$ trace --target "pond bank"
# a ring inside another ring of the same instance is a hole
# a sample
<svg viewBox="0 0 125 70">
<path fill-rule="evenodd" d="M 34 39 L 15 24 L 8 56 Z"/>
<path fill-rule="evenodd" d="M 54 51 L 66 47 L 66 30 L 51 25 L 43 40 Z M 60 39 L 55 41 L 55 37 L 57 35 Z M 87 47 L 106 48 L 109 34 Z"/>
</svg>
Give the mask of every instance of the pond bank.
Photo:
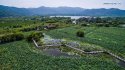
<svg viewBox="0 0 125 70">
<path fill-rule="evenodd" d="M 117 62 L 120 66 L 125 67 L 125 60 L 122 58 L 106 50 L 105 51 L 89 51 L 89 52 L 86 52 L 86 51 L 77 48 L 79 48 L 73 47 L 71 45 L 63 44 L 63 45 L 66 45 L 66 47 L 68 47 L 83 53 L 83 54 L 98 54 L 98 53 L 103 53 L 111 56 L 111 57 L 114 57 L 119 60 L 119 62 Z M 47 50 L 44 50 L 44 52 L 48 52 L 48 54 L 52 55 L 52 56 L 59 56 L 62 55 L 63 56 L 64 55 L 64 56 L 71 56 L 69 55 L 60 51 L 59 49 L 47 49 Z M 37 43 L 33 40 L 33 41 L 36 47 L 38 48 L 38 47 L 42 47 L 42 46 L 38 46 Z M 51 39 L 50 36 L 47 36 L 50 39 Z M 54 46 L 54 45 L 49 45 L 49 46 Z M 51 54 L 54 53 L 55 55 Z M 47 38 L 46 39 L 47 40 Z M 61 40 L 61 39 L 60 39 Z M 53 41 L 53 40 L 52 40 Z M 58 44 L 58 43 L 57 43 Z M 61 44 L 62 45 L 62 44 Z M 60 46 L 60 45 L 59 45 Z"/>
</svg>

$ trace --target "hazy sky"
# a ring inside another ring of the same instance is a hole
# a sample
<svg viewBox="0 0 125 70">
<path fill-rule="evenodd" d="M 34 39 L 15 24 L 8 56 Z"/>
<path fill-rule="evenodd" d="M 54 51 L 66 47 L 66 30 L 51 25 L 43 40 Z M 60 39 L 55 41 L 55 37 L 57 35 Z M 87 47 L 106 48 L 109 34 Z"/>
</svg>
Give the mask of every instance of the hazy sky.
<svg viewBox="0 0 125 70">
<path fill-rule="evenodd" d="M 0 0 L 0 5 L 12 6 L 16 7 L 20 7 L 20 8 L 24 7 L 27 8 L 32 7 L 33 8 L 42 6 L 53 7 L 66 6 L 71 7 L 75 7 L 90 8 L 88 9 L 95 8 L 115 8 L 124 9 L 125 11 L 125 0 Z"/>
</svg>

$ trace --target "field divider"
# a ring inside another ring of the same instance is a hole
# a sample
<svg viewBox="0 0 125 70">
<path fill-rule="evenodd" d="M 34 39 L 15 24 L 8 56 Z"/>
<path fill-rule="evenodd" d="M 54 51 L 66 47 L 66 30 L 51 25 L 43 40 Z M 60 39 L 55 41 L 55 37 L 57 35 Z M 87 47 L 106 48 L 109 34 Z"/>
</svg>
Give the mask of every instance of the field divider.
<svg viewBox="0 0 125 70">
<path fill-rule="evenodd" d="M 34 39 L 33 40 L 32 38 L 33 42 L 37 48 L 39 47 L 37 43 Z"/>
<path fill-rule="evenodd" d="M 93 54 L 102 53 L 106 53 L 118 59 L 119 60 L 123 61 L 124 63 L 125 61 L 125 59 L 122 58 L 106 50 L 104 51 L 96 51 L 86 52 L 80 49 L 70 46 L 65 44 L 66 46 L 73 49 L 81 52 L 87 54 Z"/>
<path fill-rule="evenodd" d="M 96 51 L 86 52 L 80 49 L 70 46 L 65 44 L 66 46 L 76 50 L 86 54 L 93 54 L 100 53 L 104 53 L 104 51 Z"/>
<path fill-rule="evenodd" d="M 125 62 L 125 59 L 122 58 L 108 51 L 105 52 L 112 56 L 124 62 Z"/>
</svg>

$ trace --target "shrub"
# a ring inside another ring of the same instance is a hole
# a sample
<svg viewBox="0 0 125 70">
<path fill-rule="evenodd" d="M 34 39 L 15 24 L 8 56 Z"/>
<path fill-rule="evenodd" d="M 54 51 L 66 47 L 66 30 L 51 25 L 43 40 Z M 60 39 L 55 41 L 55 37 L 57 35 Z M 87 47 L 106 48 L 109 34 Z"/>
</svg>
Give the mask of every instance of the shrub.
<svg viewBox="0 0 125 70">
<path fill-rule="evenodd" d="M 42 38 L 44 36 L 42 32 L 34 32 L 32 33 L 25 39 L 29 42 L 33 41 L 31 40 L 34 39 L 35 41 L 39 41 L 41 36 Z"/>
<path fill-rule="evenodd" d="M 87 26 L 87 24 L 81 24 L 81 26 Z"/>
<path fill-rule="evenodd" d="M 82 31 L 77 31 L 76 35 L 79 37 L 84 37 L 84 32 Z"/>
</svg>

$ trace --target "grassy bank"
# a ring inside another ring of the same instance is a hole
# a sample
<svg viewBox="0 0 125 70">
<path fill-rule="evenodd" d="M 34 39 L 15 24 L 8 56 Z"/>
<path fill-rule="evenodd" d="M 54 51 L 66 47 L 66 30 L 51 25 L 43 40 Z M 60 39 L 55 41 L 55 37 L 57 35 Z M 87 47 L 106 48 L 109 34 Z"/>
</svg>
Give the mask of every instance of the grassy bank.
<svg viewBox="0 0 125 70">
<path fill-rule="evenodd" d="M 119 70 L 123 70 L 125 68 L 120 67 L 120 66 L 113 62 L 112 61 L 111 59 L 105 57 L 110 57 L 108 56 L 97 56 L 99 57 L 89 55 L 84 57 L 78 58 L 69 58 L 59 57 L 55 57 L 43 55 L 43 53 L 39 50 L 35 48 L 33 44 L 29 43 L 28 43 L 25 41 L 15 41 L 17 42 L 13 42 L 5 44 L 0 45 L 0 69 L 3 70 L 35 70 L 33 69 L 42 70 L 40 69 L 45 70 L 59 70 L 57 69 L 62 70 L 89 70 L 87 69 L 92 70 L 114 70 L 112 69 L 117 70 L 115 69 Z"/>
</svg>

